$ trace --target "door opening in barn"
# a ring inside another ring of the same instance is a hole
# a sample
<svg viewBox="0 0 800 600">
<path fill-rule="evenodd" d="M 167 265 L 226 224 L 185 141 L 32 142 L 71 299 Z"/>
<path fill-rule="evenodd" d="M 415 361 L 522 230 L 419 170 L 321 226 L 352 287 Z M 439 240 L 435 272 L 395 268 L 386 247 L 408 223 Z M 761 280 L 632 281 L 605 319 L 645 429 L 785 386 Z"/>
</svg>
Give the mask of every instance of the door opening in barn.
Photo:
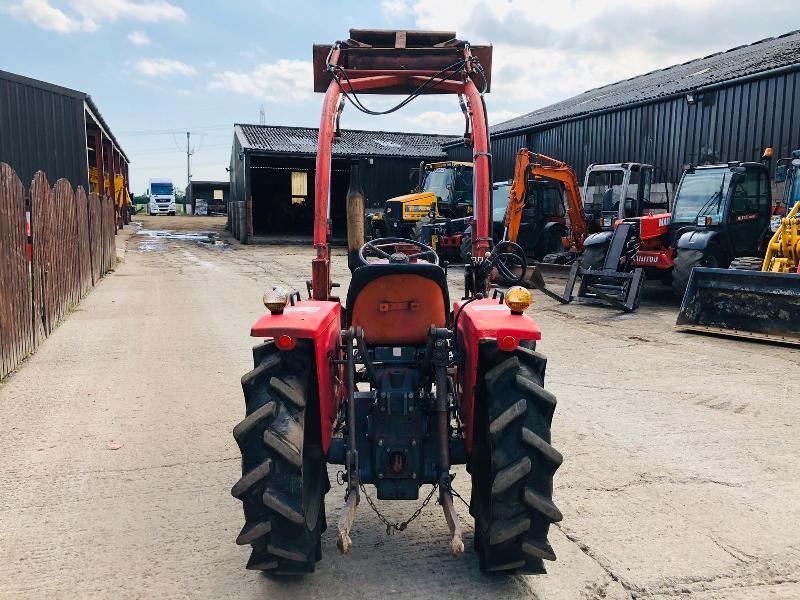
<svg viewBox="0 0 800 600">
<path fill-rule="evenodd" d="M 250 188 L 252 200 L 254 241 L 289 240 L 309 240 L 313 237 L 315 162 L 314 158 L 284 157 L 254 157 L 250 166 Z M 332 164 L 330 195 L 330 212 L 333 238 L 346 238 L 345 200 L 349 183 L 349 164 L 347 160 L 334 160 Z"/>
</svg>

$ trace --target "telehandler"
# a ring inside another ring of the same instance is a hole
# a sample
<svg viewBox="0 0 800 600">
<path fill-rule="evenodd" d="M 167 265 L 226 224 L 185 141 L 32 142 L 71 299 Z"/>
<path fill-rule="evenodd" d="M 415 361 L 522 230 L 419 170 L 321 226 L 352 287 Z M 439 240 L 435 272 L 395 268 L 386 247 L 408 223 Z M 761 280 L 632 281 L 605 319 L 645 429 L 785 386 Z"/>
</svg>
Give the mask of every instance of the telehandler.
<svg viewBox="0 0 800 600">
<path fill-rule="evenodd" d="M 473 482 L 469 508 L 475 520 L 474 542 L 481 570 L 501 572 L 543 572 L 543 561 L 556 559 L 547 539 L 549 526 L 563 517 L 552 500 L 553 476 L 563 459 L 551 444 L 550 426 L 557 399 L 543 387 L 547 359 L 533 349 L 542 332 L 526 311 L 532 299 L 528 290 L 518 287 L 489 295 L 491 272 L 527 264 L 521 248 L 508 242 L 490 248 L 490 153 L 484 94 L 490 90 L 491 46 L 472 46 L 452 32 L 350 30 L 349 40 L 314 47 L 314 91 L 325 92 L 316 159 L 314 247 L 308 300 L 274 287 L 264 295 L 267 312 L 253 326 L 250 335 L 267 340 L 253 349 L 254 369 L 242 378 L 247 413 L 233 431 L 242 455 L 242 475 L 231 491 L 243 503 L 245 522 L 236 543 L 252 546 L 248 568 L 279 574 L 312 572 L 321 556 L 320 536 L 327 526 L 324 497 L 329 488 L 327 464 L 344 465 L 340 477 L 347 493 L 337 521 L 339 551 L 348 554 L 354 543 L 353 525 L 363 500 L 391 530 L 404 530 L 410 520 L 395 524 L 381 513 L 378 500 L 416 500 L 423 485 L 433 486 L 418 511 L 437 494 L 449 529 L 448 548 L 455 557 L 464 551 L 463 528 L 455 510 L 452 465 L 465 464 Z M 472 226 L 472 263 L 466 266 L 463 296 L 451 304 L 446 275 L 433 248 L 414 240 L 392 237 L 363 242 L 364 197 L 355 190 L 348 194 L 348 251 L 356 257 L 344 305 L 332 292 L 328 204 L 332 144 L 345 101 L 366 112 L 364 94 L 409 94 L 395 109 L 423 94 L 456 94 L 466 103 L 474 165 L 475 217 Z"/>
<path fill-rule="evenodd" d="M 800 150 L 796 150 L 791 157 L 778 160 L 775 181 L 784 183 L 784 195 L 781 207 L 789 212 L 772 216 L 771 223 L 772 234 L 763 257 L 749 256 L 733 259 L 728 269 L 697 267 L 693 269 L 675 326 L 680 330 L 727 335 L 796 344 L 800 344 Z"/>
</svg>

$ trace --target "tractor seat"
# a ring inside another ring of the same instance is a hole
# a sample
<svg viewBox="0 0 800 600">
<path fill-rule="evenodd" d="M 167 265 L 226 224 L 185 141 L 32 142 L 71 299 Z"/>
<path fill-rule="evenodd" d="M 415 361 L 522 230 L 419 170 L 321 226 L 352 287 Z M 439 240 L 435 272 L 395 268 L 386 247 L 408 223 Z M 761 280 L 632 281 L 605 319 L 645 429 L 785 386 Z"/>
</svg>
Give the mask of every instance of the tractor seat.
<svg viewBox="0 0 800 600">
<path fill-rule="evenodd" d="M 449 296 L 445 271 L 437 265 L 421 262 L 406 264 L 377 263 L 361 266 L 354 271 L 347 295 L 345 312 L 348 326 L 363 327 L 366 342 L 371 345 L 420 345 L 427 342 L 429 326 L 446 327 L 448 319 Z"/>
</svg>

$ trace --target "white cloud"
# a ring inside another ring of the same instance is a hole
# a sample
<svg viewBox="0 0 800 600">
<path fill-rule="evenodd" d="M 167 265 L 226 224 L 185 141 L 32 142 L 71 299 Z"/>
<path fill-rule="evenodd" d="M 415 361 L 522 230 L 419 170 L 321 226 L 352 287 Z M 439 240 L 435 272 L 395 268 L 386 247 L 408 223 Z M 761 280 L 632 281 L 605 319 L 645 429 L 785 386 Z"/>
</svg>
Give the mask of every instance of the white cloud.
<svg viewBox="0 0 800 600">
<path fill-rule="evenodd" d="M 312 62 L 297 60 L 281 59 L 274 63 L 262 63 L 250 72 L 226 71 L 214 74 L 214 79 L 208 86 L 209 90 L 222 90 L 252 96 L 258 99 L 271 102 L 299 101 L 311 99 L 313 92 Z"/>
<path fill-rule="evenodd" d="M 23 0 L 22 2 L 9 6 L 7 10 L 11 15 L 20 20 L 30 21 L 42 29 L 64 33 L 71 33 L 80 29 L 80 23 L 59 9 L 54 7 L 49 4 L 48 0 Z"/>
<path fill-rule="evenodd" d="M 29 21 L 42 29 L 66 33 L 71 33 L 79 31 L 90 32 L 98 30 L 103 22 L 122 20 L 146 22 L 175 21 L 182 22 L 186 19 L 186 12 L 180 7 L 165 0 L 72 0 L 60 3 L 69 5 L 68 12 L 50 4 L 50 0 L 22 0 L 6 8 L 8 12 L 19 20 Z"/>
<path fill-rule="evenodd" d="M 170 21 L 183 22 L 187 15 L 182 8 L 164 0 L 146 0 L 142 1 L 122 0 L 72 0 L 71 4 L 83 18 L 84 22 L 95 23 L 102 21 L 114 21 L 122 19 L 145 22 L 151 22 Z"/>
<path fill-rule="evenodd" d="M 161 58 L 159 59 L 144 59 L 138 60 L 135 64 L 135 69 L 144 75 L 154 77 L 158 77 L 170 75 L 180 75 L 189 76 L 197 74 L 196 69 L 180 61 L 172 59 Z"/>
<path fill-rule="evenodd" d="M 390 19 L 394 19 L 410 13 L 410 11 L 407 0 L 381 0 L 380 6 L 383 14 Z"/>
<path fill-rule="evenodd" d="M 133 44 L 139 46 L 143 46 L 148 45 L 152 42 L 145 32 L 139 31 L 133 31 L 127 35 L 129 41 Z"/>
<path fill-rule="evenodd" d="M 593 88 L 784 32 L 791 28 L 785 21 L 797 0 L 776 0 L 762 20 L 745 22 L 740 18 L 751 6 L 747 0 L 646 0 L 573 0 L 567 3 L 548 0 L 409 0 L 417 28 L 436 30 L 455 30 L 459 38 L 478 43 L 493 43 L 492 92 L 488 97 L 490 118 L 497 123 L 495 106 L 501 110 L 524 113 Z"/>
</svg>

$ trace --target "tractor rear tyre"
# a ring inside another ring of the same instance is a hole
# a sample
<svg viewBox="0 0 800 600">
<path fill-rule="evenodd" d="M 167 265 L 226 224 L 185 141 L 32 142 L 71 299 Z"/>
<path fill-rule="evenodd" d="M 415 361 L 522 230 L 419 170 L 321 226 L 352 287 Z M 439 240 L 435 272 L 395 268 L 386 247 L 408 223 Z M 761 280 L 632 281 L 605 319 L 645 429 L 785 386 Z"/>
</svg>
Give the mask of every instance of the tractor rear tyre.
<svg viewBox="0 0 800 600">
<path fill-rule="evenodd" d="M 739 257 L 734 259 L 730 264 L 728 268 L 731 269 L 753 271 L 761 271 L 763 263 L 763 258 L 747 256 L 748 257 Z"/>
<path fill-rule="evenodd" d="M 544 572 L 543 560 L 555 560 L 555 555 L 547 539 L 550 524 L 562 520 L 562 514 L 552 501 L 553 475 L 564 459 L 551 445 L 550 427 L 556 403 L 556 398 L 542 387 L 547 359 L 531 349 L 519 347 L 514 353 L 500 352 L 495 343 L 487 342 L 480 347 L 478 384 L 476 390 L 475 435 L 474 444 L 468 467 L 472 477 L 471 513 L 475 519 L 475 543 L 482 571 L 540 573 Z"/>
<path fill-rule="evenodd" d="M 712 246 L 701 250 L 687 249 L 681 249 L 677 250 L 673 265 L 671 286 L 673 295 L 678 301 L 682 301 L 688 285 L 692 270 L 696 267 L 703 267 L 716 268 L 720 266 L 720 262 L 716 251 Z"/>
<path fill-rule="evenodd" d="M 236 541 L 240 545 L 252 545 L 252 552 L 246 568 L 278 574 L 312 573 L 321 557 L 320 535 L 326 528 L 324 497 L 330 486 L 321 446 L 319 407 L 312 344 L 301 339 L 293 351 L 280 351 L 269 341 L 253 349 L 255 368 L 242 378 L 246 407 L 246 417 L 232 431 L 242 455 L 242 478 L 232 487 L 231 494 L 243 502 L 245 524 Z"/>
</svg>

